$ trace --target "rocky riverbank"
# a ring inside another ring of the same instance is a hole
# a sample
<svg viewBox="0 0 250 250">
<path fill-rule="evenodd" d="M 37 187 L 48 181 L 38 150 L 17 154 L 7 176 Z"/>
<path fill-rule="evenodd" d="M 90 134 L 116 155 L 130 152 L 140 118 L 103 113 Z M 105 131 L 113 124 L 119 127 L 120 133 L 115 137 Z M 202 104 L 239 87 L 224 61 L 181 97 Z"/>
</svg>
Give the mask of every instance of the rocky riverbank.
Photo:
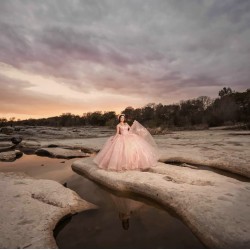
<svg viewBox="0 0 250 250">
<path fill-rule="evenodd" d="M 155 139 L 160 151 L 160 161 L 158 166 L 146 172 L 131 171 L 119 174 L 98 170 L 91 160 L 93 155 L 101 149 L 107 138 L 116 132 L 112 130 L 96 128 L 64 128 L 36 127 L 27 127 L 5 128 L 0 135 L 0 161 L 7 163 L 21 160 L 24 154 L 44 156 L 63 159 L 77 159 L 72 166 L 74 170 L 110 188 L 123 192 L 130 192 L 150 198 L 160 203 L 164 206 L 172 208 L 193 231 L 208 247 L 223 247 L 227 248 L 238 247 L 250 247 L 250 231 L 249 200 L 250 156 L 249 152 L 250 144 L 250 131 L 221 130 L 179 131 L 170 131 L 164 135 L 154 135 Z M 37 180 L 21 173 L 17 175 L 6 172 L 6 165 L 0 176 L 3 197 L 5 206 L 0 214 L 1 224 L 11 220 L 11 225 L 3 229 L 1 244 L 2 248 L 9 247 L 56 247 L 51 231 L 57 221 L 68 213 L 92 208 L 92 204 L 88 204 L 62 185 L 56 182 L 54 184 L 45 180 Z M 33 234 L 27 234 L 26 224 L 30 228 L 37 222 L 37 229 L 44 232 L 39 239 Z M 37 221 L 39 217 L 36 213 L 37 208 L 40 212 L 42 220 L 38 223 Z M 58 190 L 59 196 L 54 198 L 54 190 Z M 52 217 L 48 217 L 48 211 L 53 211 Z M 68 200 L 73 201 L 72 205 L 67 205 Z M 66 188 L 68 197 L 63 197 Z M 11 212 L 7 213 L 8 207 L 12 208 Z M 48 201 L 45 206 L 43 198 Z M 33 211 L 29 217 L 30 208 Z M 23 203 L 27 211 L 23 209 Z M 44 197 L 38 199 L 33 197 Z M 54 204 L 64 204 L 60 206 Z M 85 204 L 82 208 L 81 204 Z"/>
</svg>

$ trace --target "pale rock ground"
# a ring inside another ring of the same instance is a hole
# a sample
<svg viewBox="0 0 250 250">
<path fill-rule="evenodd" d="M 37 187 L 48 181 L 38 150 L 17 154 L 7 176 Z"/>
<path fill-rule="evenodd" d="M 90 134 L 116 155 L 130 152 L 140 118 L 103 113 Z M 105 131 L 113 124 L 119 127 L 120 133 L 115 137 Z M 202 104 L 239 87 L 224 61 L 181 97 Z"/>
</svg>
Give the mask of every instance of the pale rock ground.
<svg viewBox="0 0 250 250">
<path fill-rule="evenodd" d="M 41 146 L 39 142 L 35 140 L 23 140 L 20 144 L 21 146 L 26 147 L 35 148 L 39 148 Z"/>
<path fill-rule="evenodd" d="M 9 141 L 0 141 L 0 149 L 6 149 L 6 150 L 12 147 L 13 147 L 13 143 Z"/>
<path fill-rule="evenodd" d="M 85 210 L 98 208 L 96 206 L 80 198 L 77 193 L 65 187 L 61 184 L 55 181 L 50 180 L 38 179 L 33 178 L 23 173 L 15 173 L 10 172 L 6 173 L 0 173 L 0 189 L 2 190 L 0 193 L 1 204 L 0 223 L 0 248 L 57 248 L 55 240 L 53 236 L 53 230 L 60 219 L 69 214 L 73 214 Z"/>
<path fill-rule="evenodd" d="M 165 162 L 184 162 L 186 163 L 203 165 L 225 170 L 234 173 L 242 175 L 250 178 L 250 133 L 242 131 L 241 132 L 231 131 L 214 131 L 204 130 L 206 131 L 184 132 L 178 132 L 178 134 L 171 134 L 162 136 L 156 140 L 161 152 L 160 161 Z"/>
<path fill-rule="evenodd" d="M 26 138 L 28 137 L 33 138 L 37 138 L 35 137 L 47 139 L 54 138 L 78 138 L 82 137 L 84 138 L 93 137 L 93 135 L 96 137 L 101 137 L 106 136 L 112 133 L 112 130 L 104 127 L 102 128 L 93 126 L 89 127 L 83 127 L 85 126 L 79 127 L 56 127 L 36 126 L 16 126 L 12 128 L 13 132 L 11 133 L 6 133 L 10 136 L 14 134 L 15 133 L 20 135 Z M 0 136 L 0 141 L 2 137 L 3 136 Z"/>
<path fill-rule="evenodd" d="M 159 147 L 161 156 L 159 161 L 166 162 L 177 162 L 203 165 L 225 170 L 245 176 L 250 178 L 250 132 L 242 130 L 241 131 L 231 130 L 218 130 L 214 129 L 195 131 L 180 131 L 170 132 L 164 135 L 158 135 L 154 137 Z M 85 152 L 94 151 L 98 151 L 103 145 L 109 136 L 114 135 L 115 131 L 105 128 L 95 128 L 97 127 L 87 128 L 82 127 L 78 128 L 23 127 L 19 127 L 18 134 L 24 137 L 23 141 L 19 145 L 23 147 L 38 149 L 42 147 L 47 147 L 51 144 L 57 145 L 64 148 L 81 149 Z M 1 135 L 0 140 L 7 140 L 7 135 Z M 11 146 L 11 144 L 6 145 L 6 142 L 2 142 L 2 146 Z"/>
<path fill-rule="evenodd" d="M 63 158 L 67 159 L 74 158 L 86 157 L 89 155 L 80 151 L 67 149 L 62 148 L 58 147 L 52 148 L 48 148 L 44 147 L 46 148 L 40 148 L 35 151 L 36 154 L 39 155 L 47 155 L 53 157 L 59 158 Z"/>
<path fill-rule="evenodd" d="M 210 248 L 250 248 L 250 183 L 241 181 L 207 170 L 200 170 L 182 167 L 161 163 L 145 172 L 137 171 L 115 172 L 99 169 L 92 160 L 93 156 L 73 162 L 72 169 L 78 173 L 87 177 L 112 189 L 123 192 L 131 192 L 144 197 L 149 197 L 162 205 L 175 211 L 205 245 Z"/>
<path fill-rule="evenodd" d="M 182 131 L 174 132 L 164 135 L 153 136 L 155 139 L 160 151 L 160 162 L 176 162 L 202 165 L 224 170 L 245 176 L 250 178 L 250 133 L 243 131 L 240 132 L 223 130 L 217 131 L 204 130 L 202 131 Z M 101 137 L 103 138 L 63 139 L 53 139 L 53 143 L 61 147 L 71 147 L 85 149 L 92 149 L 96 151 L 100 150 L 108 137 Z M 52 142 L 48 140 L 40 140 L 41 147 L 46 147 Z"/>
</svg>

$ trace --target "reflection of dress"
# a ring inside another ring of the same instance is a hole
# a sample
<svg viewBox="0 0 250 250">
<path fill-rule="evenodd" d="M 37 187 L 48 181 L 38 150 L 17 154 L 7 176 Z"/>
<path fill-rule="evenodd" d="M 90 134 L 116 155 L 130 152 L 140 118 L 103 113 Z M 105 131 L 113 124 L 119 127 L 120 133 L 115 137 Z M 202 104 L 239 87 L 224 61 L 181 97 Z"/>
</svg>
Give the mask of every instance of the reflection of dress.
<svg viewBox="0 0 250 250">
<path fill-rule="evenodd" d="M 107 170 L 120 171 L 126 170 L 145 169 L 156 165 L 159 157 L 158 154 L 158 149 L 155 143 L 153 138 L 145 127 L 143 127 L 139 122 L 135 121 L 131 127 L 130 130 L 127 124 L 120 126 L 119 130 L 119 134 L 109 137 L 103 147 L 98 153 L 93 160 L 99 167 Z"/>
<path fill-rule="evenodd" d="M 123 215 L 123 218 L 130 218 L 132 213 L 133 213 L 137 210 L 144 206 L 144 203 L 131 199 L 123 197 L 116 196 L 110 193 L 111 198 L 115 206 L 119 213 Z"/>
<path fill-rule="evenodd" d="M 123 229 L 128 230 L 129 226 L 129 221 L 130 217 L 142 207 L 144 206 L 144 204 L 135 200 L 129 199 L 130 198 L 119 197 L 114 195 L 110 193 L 111 194 L 109 194 L 115 206 L 118 211 L 119 215 L 119 217 L 122 222 Z"/>
</svg>

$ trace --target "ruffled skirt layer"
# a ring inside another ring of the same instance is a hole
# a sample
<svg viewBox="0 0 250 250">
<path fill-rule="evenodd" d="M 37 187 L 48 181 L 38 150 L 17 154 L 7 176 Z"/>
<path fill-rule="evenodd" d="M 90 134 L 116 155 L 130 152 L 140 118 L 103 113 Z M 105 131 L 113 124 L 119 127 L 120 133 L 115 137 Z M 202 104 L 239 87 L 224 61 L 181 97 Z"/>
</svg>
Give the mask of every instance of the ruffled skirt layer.
<svg viewBox="0 0 250 250">
<path fill-rule="evenodd" d="M 113 136 L 109 137 L 103 147 L 94 158 L 93 160 L 99 167 L 103 169 L 115 171 L 136 170 L 136 169 L 141 170 L 149 168 L 156 165 L 158 160 L 158 154 L 157 150 L 141 137 L 139 135 L 131 133 L 127 133 L 129 134 L 123 135 L 119 134 L 118 136 Z"/>
</svg>

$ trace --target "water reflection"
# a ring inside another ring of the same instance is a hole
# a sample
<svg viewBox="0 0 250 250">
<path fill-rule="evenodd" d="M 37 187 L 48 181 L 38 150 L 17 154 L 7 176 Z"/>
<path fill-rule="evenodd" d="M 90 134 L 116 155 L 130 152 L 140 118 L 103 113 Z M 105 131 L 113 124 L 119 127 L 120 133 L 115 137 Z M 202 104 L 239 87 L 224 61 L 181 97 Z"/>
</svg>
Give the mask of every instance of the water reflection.
<svg viewBox="0 0 250 250">
<path fill-rule="evenodd" d="M 131 199 L 119 197 L 112 194 L 109 194 L 118 212 L 118 216 L 122 223 L 122 226 L 124 230 L 128 230 L 129 228 L 129 220 L 140 208 L 144 206 L 144 204 L 142 203 Z"/>
<path fill-rule="evenodd" d="M 82 158 L 67 159 L 63 159 L 65 160 L 54 158 L 46 157 L 42 157 L 32 154 L 28 154 L 24 153 L 22 157 L 14 161 L 10 162 L 0 162 L 0 172 L 23 172 L 31 176 L 36 178 L 47 179 L 55 180 L 63 184 L 70 176 L 75 175 L 72 171 L 71 164 L 76 160 Z"/>
<path fill-rule="evenodd" d="M 150 201 L 141 198 L 134 194 L 122 193 L 111 190 L 80 175 L 76 175 L 67 180 L 67 187 L 75 191 L 84 199 L 97 205 L 99 209 L 84 211 L 75 215 L 70 219 L 58 224 L 54 232 L 54 235 L 59 248 L 121 248 L 204 248 L 205 246 L 197 239 L 186 225 L 179 219 Z"/>
</svg>

